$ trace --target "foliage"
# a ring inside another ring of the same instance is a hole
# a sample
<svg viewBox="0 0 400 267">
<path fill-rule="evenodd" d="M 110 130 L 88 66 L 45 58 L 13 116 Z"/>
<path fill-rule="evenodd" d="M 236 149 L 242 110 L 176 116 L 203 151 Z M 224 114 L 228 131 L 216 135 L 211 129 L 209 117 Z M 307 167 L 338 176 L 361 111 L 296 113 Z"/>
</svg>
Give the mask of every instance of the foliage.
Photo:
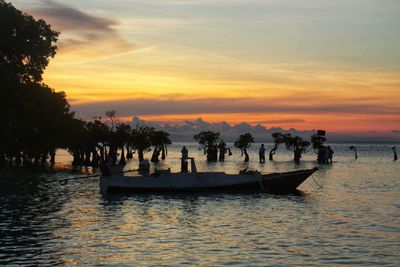
<svg viewBox="0 0 400 267">
<path fill-rule="evenodd" d="M 308 141 L 303 140 L 300 136 L 292 136 L 291 134 L 287 134 L 285 138 L 285 143 L 286 147 L 288 150 L 292 150 L 294 151 L 299 150 L 302 152 L 306 152 L 307 148 L 310 146 L 310 142 Z"/>
<path fill-rule="evenodd" d="M 73 113 L 68 109 L 70 108 L 65 96 L 64 92 L 56 92 L 44 84 L 36 83 L 30 83 L 28 84 L 16 82 L 11 86 L 4 85 L 0 104 L 3 110 L 0 114 L 0 145 L 0 161 L 7 161 L 11 164 L 13 159 L 18 166 L 23 158 L 23 164 L 30 165 L 33 159 L 35 164 L 45 161 L 50 153 L 54 152 L 56 148 L 67 146 L 69 137 L 66 133 L 69 132 L 70 125 L 74 123 Z"/>
<path fill-rule="evenodd" d="M 118 124 L 118 121 L 116 117 L 116 112 L 113 110 L 108 110 L 110 111 L 106 111 L 105 114 L 107 118 L 107 124 L 111 125 L 110 126 L 110 128 L 113 132 L 115 130 Z"/>
<path fill-rule="evenodd" d="M 7 3 L 2 0 L 0 0 L 0 67 L 1 79 L 13 80 L 18 82 L 27 83 L 36 83 L 41 81 L 43 72 L 49 62 L 50 58 L 55 56 L 57 47 L 55 44 L 58 38 L 59 33 L 52 30 L 48 24 L 43 20 L 35 20 L 32 16 L 25 14 L 13 7 L 11 3 Z"/>
<path fill-rule="evenodd" d="M 153 162 L 159 162 L 159 157 L 161 151 L 162 154 L 162 159 L 164 160 L 166 156 L 166 146 L 171 144 L 172 143 L 169 137 L 169 133 L 168 133 L 164 131 L 153 131 L 150 136 L 151 144 L 155 147 L 153 153 L 151 160 Z"/>
<path fill-rule="evenodd" d="M 136 149 L 141 149 L 145 150 L 151 147 L 151 141 L 150 137 L 152 132 L 154 131 L 154 127 L 142 126 L 139 127 L 132 130 L 131 135 L 130 141 L 133 148 Z"/>
<path fill-rule="evenodd" d="M 274 141 L 274 145 L 269 154 L 269 160 L 273 161 L 273 157 L 280 145 L 281 144 L 285 143 L 285 139 L 290 135 L 290 133 L 286 134 L 283 134 L 279 132 L 275 132 L 277 133 L 272 133 L 272 136 Z"/>
<path fill-rule="evenodd" d="M 275 144 L 277 144 L 284 143 L 284 139 L 285 135 L 279 132 L 275 132 L 277 133 L 272 133 L 273 140 Z"/>
<path fill-rule="evenodd" d="M 164 131 L 152 131 L 150 134 L 150 136 L 151 144 L 156 147 L 160 147 L 165 145 L 169 145 L 172 143 L 169 137 L 169 133 Z"/>
<path fill-rule="evenodd" d="M 151 142 L 151 133 L 154 132 L 154 128 L 152 127 L 145 126 L 141 126 L 132 130 L 130 139 L 130 143 L 133 149 L 138 151 L 139 161 L 145 160 L 144 159 L 144 152 L 150 148 L 152 143 Z"/>
<path fill-rule="evenodd" d="M 311 136 L 311 141 L 313 149 L 316 150 L 320 149 L 324 144 L 326 141 L 327 140 L 326 137 L 318 134 L 315 134 Z"/>
<path fill-rule="evenodd" d="M 285 139 L 284 137 L 286 147 L 288 150 L 292 150 L 294 154 L 294 161 L 297 163 L 301 162 L 300 161 L 301 155 L 306 152 L 308 147 L 310 146 L 310 142 L 308 141 L 303 140 L 301 137 L 297 136 L 293 136 L 290 134 L 286 134 Z"/>
<path fill-rule="evenodd" d="M 247 162 L 249 161 L 249 156 L 247 152 L 247 148 L 249 148 L 254 141 L 254 140 L 253 136 L 249 133 L 245 133 L 245 134 L 239 136 L 239 138 L 235 141 L 234 146 L 240 149 L 241 149 L 243 155 L 244 152 L 245 157 L 244 161 Z"/>
<path fill-rule="evenodd" d="M 0 105 L 2 109 L 0 117 L 0 165 L 6 163 L 18 165 L 22 164 L 27 165 L 40 163 L 44 164 L 49 154 L 54 156 L 56 148 L 66 146 L 69 138 L 66 134 L 75 121 L 69 105 L 63 92 L 56 92 L 41 82 L 44 69 L 49 64 L 49 59 L 55 55 L 58 32 L 53 31 L 43 20 L 36 20 L 32 17 L 16 9 L 10 4 L 0 0 L 0 76 L 1 92 Z"/>
<path fill-rule="evenodd" d="M 253 142 L 254 144 L 254 139 L 252 135 L 250 133 L 246 133 L 244 134 L 239 136 L 239 138 L 235 141 L 234 146 L 242 150 L 244 150 L 250 147 Z"/>
<path fill-rule="evenodd" d="M 122 124 L 118 124 L 115 128 L 115 130 L 112 135 L 112 142 L 118 147 L 122 147 L 129 141 L 131 134 L 132 130 L 130 126 L 130 125 L 125 124 L 121 123 Z"/>
<path fill-rule="evenodd" d="M 220 133 L 218 132 L 207 131 L 203 131 L 199 133 L 195 135 L 194 134 L 194 139 L 204 148 L 206 148 L 212 146 L 216 146 L 217 144 L 220 139 Z"/>
<path fill-rule="evenodd" d="M 325 135 L 325 131 L 323 131 L 319 130 L 317 134 L 313 134 L 311 137 L 311 141 L 314 152 L 318 155 L 317 158 L 317 162 L 323 164 L 327 163 L 329 159 L 328 158 L 328 154 L 330 150 L 324 145 L 327 139 L 324 135 Z"/>
<path fill-rule="evenodd" d="M 106 119 L 96 118 L 92 121 L 87 122 L 74 118 L 64 92 L 56 92 L 42 82 L 42 75 L 51 58 L 55 56 L 57 47 L 56 43 L 59 33 L 55 31 L 43 20 L 36 20 L 31 16 L 16 9 L 10 4 L 0 0 L 0 77 L 1 93 L 0 104 L 1 108 L 0 117 L 0 167 L 6 163 L 13 165 L 45 164 L 49 155 L 53 164 L 56 148 L 66 148 L 73 156 L 73 164 L 97 166 L 109 158 L 116 162 L 118 151 L 122 151 L 120 165 L 125 163 L 124 150 L 128 143 L 134 149 L 138 150 L 139 158 L 143 160 L 143 153 L 153 145 L 160 146 L 172 143 L 166 132 L 156 131 L 149 127 L 142 127 L 132 130 L 130 126 L 119 122 L 114 111 L 105 112 Z"/>
<path fill-rule="evenodd" d="M 214 162 L 218 160 L 218 143 L 220 140 L 220 133 L 218 132 L 207 131 L 203 131 L 199 133 L 195 135 L 194 134 L 194 139 L 201 145 L 205 152 L 207 156 L 207 161 L 210 162 Z"/>
<path fill-rule="evenodd" d="M 109 144 L 109 138 L 111 133 L 109 127 L 104 123 L 100 120 L 96 119 L 93 121 L 86 122 L 85 127 L 87 129 L 88 139 L 91 141 L 92 145 L 98 147 L 98 146 L 102 146 L 106 144 Z"/>
</svg>

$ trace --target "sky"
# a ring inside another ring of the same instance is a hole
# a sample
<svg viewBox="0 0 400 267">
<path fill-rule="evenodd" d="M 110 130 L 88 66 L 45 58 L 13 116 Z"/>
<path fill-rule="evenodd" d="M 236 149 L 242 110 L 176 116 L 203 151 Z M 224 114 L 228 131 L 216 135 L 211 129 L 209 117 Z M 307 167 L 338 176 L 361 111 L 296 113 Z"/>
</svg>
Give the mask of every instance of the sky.
<svg viewBox="0 0 400 267">
<path fill-rule="evenodd" d="M 57 54 L 45 71 L 44 82 L 58 91 L 65 91 L 72 108 L 80 117 L 88 119 L 103 115 L 106 110 L 115 110 L 123 119 L 138 115 L 143 119 L 163 123 L 181 123 L 188 119 L 202 118 L 206 121 L 236 123 L 244 121 L 253 125 L 260 124 L 267 127 L 295 128 L 300 130 L 325 129 L 329 132 L 400 134 L 400 0 L 337 0 L 333 1 L 307 0 L 117 0 L 110 1 L 100 0 L 17 0 L 12 2 L 14 6 L 38 18 L 43 18 L 56 30 L 61 31 Z"/>
</svg>

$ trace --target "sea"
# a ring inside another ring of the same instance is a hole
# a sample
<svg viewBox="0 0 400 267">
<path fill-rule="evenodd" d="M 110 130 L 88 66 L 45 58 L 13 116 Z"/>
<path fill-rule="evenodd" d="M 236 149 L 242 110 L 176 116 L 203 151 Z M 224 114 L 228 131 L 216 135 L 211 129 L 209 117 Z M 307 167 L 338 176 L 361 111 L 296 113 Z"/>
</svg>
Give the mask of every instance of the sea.
<svg viewBox="0 0 400 267">
<path fill-rule="evenodd" d="M 400 266 L 400 160 L 394 162 L 391 147 L 395 144 L 381 144 L 369 143 L 357 144 L 358 159 L 354 159 L 354 151 L 349 149 L 349 144 L 330 144 L 334 151 L 333 164 L 320 165 L 316 161 L 316 155 L 312 150 L 304 154 L 300 164 L 293 163 L 293 153 L 280 146 L 273 160 L 259 165 L 257 152 L 260 144 L 256 143 L 249 149 L 250 163 L 245 164 L 239 150 L 230 145 L 233 155 L 227 156 L 225 162 L 207 163 L 202 150 L 194 143 L 175 143 L 169 147 L 167 158 L 152 168 L 180 171 L 180 151 L 183 145 L 188 147 L 190 156 L 195 156 L 199 171 L 224 171 L 228 173 L 237 173 L 245 167 L 267 173 L 318 167 L 318 171 L 301 185 L 298 192 L 280 195 L 261 192 L 248 193 L 244 192 L 162 193 L 151 193 L 108 195 L 99 193 L 99 177 L 77 178 L 90 174 L 96 174 L 99 170 L 88 168 L 70 169 L 71 156 L 65 151 L 57 151 L 57 167 L 55 171 L 9 170 L 0 172 L 0 266 Z M 135 169 L 138 165 L 136 153 L 128 163 L 124 169 Z M 273 144 L 266 144 L 267 152 Z"/>
</svg>

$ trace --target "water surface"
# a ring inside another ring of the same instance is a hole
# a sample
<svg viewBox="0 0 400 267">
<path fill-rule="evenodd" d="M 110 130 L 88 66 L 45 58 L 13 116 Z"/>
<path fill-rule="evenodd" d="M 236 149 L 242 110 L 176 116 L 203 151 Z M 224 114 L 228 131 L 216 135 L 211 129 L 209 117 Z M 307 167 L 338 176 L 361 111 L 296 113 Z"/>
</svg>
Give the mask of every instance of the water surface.
<svg viewBox="0 0 400 267">
<path fill-rule="evenodd" d="M 318 166 L 320 170 L 313 176 L 321 188 L 311 178 L 301 185 L 299 194 L 275 195 L 263 193 L 229 194 L 224 193 L 103 195 L 99 194 L 98 179 L 87 179 L 60 184 L 59 180 L 78 175 L 62 172 L 53 174 L 37 173 L 23 171 L 2 172 L 0 183 L 0 265 L 41 266 L 69 265 L 124 266 L 158 266 L 162 265 L 217 266 L 231 265 L 240 266 L 287 266 L 292 265 L 323 266 L 400 266 L 400 162 L 393 162 L 390 145 L 370 144 L 359 144 L 359 159 L 355 160 L 347 145 L 334 145 L 334 165 L 320 165 L 315 163 L 316 155 L 310 152 L 303 156 L 301 165 L 292 163 L 292 155 L 283 149 L 276 154 L 274 162 L 268 162 L 262 166 L 257 163 L 257 143 L 250 152 L 251 168 L 265 172 L 284 171 Z M 196 156 L 199 170 L 224 171 L 234 173 L 245 167 L 237 149 L 225 163 L 207 164 L 202 153 L 195 144 L 188 144 L 190 156 Z M 171 167 L 174 172 L 179 169 L 179 150 L 183 144 L 178 144 L 170 148 L 167 160 L 156 167 L 161 168 Z M 68 164 L 70 157 L 64 152 L 59 152 L 58 161 Z M 130 169 L 136 168 L 137 160 L 133 159 L 125 168 Z"/>
</svg>

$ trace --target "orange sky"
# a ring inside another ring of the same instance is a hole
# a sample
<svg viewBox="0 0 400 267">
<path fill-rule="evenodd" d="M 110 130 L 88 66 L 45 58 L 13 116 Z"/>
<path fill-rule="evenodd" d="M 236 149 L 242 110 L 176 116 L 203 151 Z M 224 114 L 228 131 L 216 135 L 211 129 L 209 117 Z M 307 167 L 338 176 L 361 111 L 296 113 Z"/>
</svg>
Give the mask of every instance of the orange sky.
<svg viewBox="0 0 400 267">
<path fill-rule="evenodd" d="M 176 123 L 200 117 L 209 122 L 225 121 L 232 123 L 245 122 L 286 128 L 309 129 L 324 128 L 331 132 L 346 132 L 391 131 L 400 129 L 400 54 L 398 50 L 400 39 L 399 2 L 372 0 L 362 5 L 356 0 L 334 3 L 307 0 L 291 1 L 229 1 L 223 0 L 207 1 L 151 1 L 145 2 L 99 1 L 95 3 L 76 1 L 13 1 L 16 7 L 47 21 L 61 33 L 58 52 L 45 72 L 45 82 L 52 87 L 66 92 L 73 109 L 83 118 L 104 114 L 105 110 L 113 109 L 122 117 L 139 116 L 143 119 L 168 123 Z"/>
</svg>

